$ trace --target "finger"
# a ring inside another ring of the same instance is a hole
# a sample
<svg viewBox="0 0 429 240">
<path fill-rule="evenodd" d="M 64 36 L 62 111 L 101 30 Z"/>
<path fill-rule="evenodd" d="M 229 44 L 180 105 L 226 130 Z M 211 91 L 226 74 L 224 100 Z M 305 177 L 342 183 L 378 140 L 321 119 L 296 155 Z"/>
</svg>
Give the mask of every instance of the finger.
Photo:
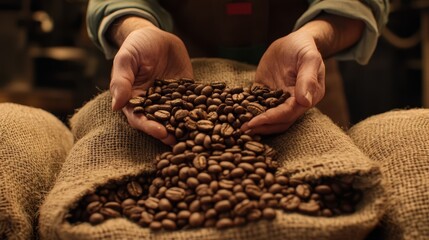
<svg viewBox="0 0 429 240">
<path fill-rule="evenodd" d="M 167 145 L 172 146 L 176 144 L 176 139 L 174 135 L 170 134 L 168 134 L 166 138 L 162 139 L 160 139 L 163 143 Z"/>
<path fill-rule="evenodd" d="M 295 91 L 295 95 L 297 102 L 303 106 L 308 108 L 314 106 L 315 102 L 314 96 L 315 96 L 319 84 L 320 68 L 323 63 L 320 53 L 316 52 L 311 52 L 305 54 L 300 61 L 297 75 Z"/>
<path fill-rule="evenodd" d="M 308 108 L 304 107 L 297 103 L 295 97 L 289 97 L 285 102 L 274 108 L 272 108 L 261 114 L 255 117 L 247 123 L 247 127 L 253 129 L 260 126 L 265 125 L 270 125 L 279 124 L 287 122 L 291 119 L 295 119 L 299 116 L 303 114 Z"/>
<path fill-rule="evenodd" d="M 164 140 L 169 141 L 168 137 L 168 133 L 166 129 L 162 124 L 155 121 L 149 120 L 142 114 L 136 114 L 132 112 L 129 108 L 123 108 L 123 111 L 127 118 L 128 122 L 130 126 L 136 129 L 140 130 L 149 135 L 160 140 L 166 139 Z"/>
<path fill-rule="evenodd" d="M 132 91 L 132 87 L 134 83 L 135 75 L 138 69 L 137 64 L 133 61 L 131 56 L 130 56 L 124 52 L 118 52 L 113 62 L 111 79 L 110 86 L 110 90 L 112 97 L 112 110 L 118 110 L 124 107 L 129 99 L 131 98 Z"/>
</svg>

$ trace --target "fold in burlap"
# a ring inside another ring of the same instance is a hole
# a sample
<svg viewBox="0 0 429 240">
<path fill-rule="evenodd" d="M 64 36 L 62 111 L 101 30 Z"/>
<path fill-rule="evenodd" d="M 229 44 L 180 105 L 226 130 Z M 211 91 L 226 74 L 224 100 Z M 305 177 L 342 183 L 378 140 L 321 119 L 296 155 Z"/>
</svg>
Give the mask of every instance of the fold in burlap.
<svg viewBox="0 0 429 240">
<path fill-rule="evenodd" d="M 383 185 L 385 189 L 387 198 L 387 211 L 381 226 L 386 239 L 428 239 L 429 235 L 429 141 L 429 109 L 414 109 L 408 110 L 392 111 L 369 118 L 359 123 L 349 130 L 349 134 L 356 144 L 371 158 L 379 163 L 383 176 Z"/>
<path fill-rule="evenodd" d="M 64 160 L 73 143 L 73 136 L 67 127 L 51 114 L 43 110 L 10 103 L 2 103 L 0 107 L 0 175 L 1 182 L 0 187 L 0 239 L 31 239 L 34 235 L 34 226 L 36 222 L 38 209 L 45 195 L 53 185 L 56 175 L 59 171 Z"/>
<path fill-rule="evenodd" d="M 68 223 L 65 218 L 68 212 L 86 193 L 109 181 L 154 170 L 151 164 L 156 154 L 169 149 L 156 140 L 130 128 L 121 113 L 112 113 L 110 106 L 111 99 L 109 93 L 103 93 L 88 103 L 74 115 L 71 121 L 72 131 L 78 139 L 65 162 L 56 184 L 41 208 L 40 227 L 41 236 L 46 239 L 186 239 L 359 239 L 363 239 L 377 223 L 384 210 L 382 190 L 378 183 L 380 179 L 378 167 L 356 148 L 344 132 L 318 111 L 314 109 L 310 111 L 289 130 L 285 133 L 266 140 L 279 152 L 282 169 L 296 176 L 314 177 L 352 175 L 358 178 L 356 187 L 364 191 L 364 198 L 354 214 L 331 218 L 314 217 L 297 214 L 289 214 L 279 211 L 276 219 L 272 221 L 261 221 L 240 227 L 223 230 L 208 228 L 155 233 L 123 218 L 113 219 L 96 226 L 86 223 L 75 225 Z M 248 85 L 255 71 L 237 62 L 214 59 L 198 59 L 193 61 L 196 80 L 226 81 L 229 86 L 238 85 Z"/>
</svg>

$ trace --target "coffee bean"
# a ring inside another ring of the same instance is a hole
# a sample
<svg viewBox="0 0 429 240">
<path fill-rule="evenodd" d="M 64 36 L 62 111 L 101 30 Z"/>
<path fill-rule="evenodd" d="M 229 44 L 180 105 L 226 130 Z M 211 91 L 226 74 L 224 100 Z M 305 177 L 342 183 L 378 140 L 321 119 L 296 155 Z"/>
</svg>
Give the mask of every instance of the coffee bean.
<svg viewBox="0 0 429 240">
<path fill-rule="evenodd" d="M 265 149 L 263 144 L 255 141 L 249 141 L 247 142 L 246 142 L 244 146 L 245 148 L 246 149 L 254 152 L 258 154 L 263 153 Z"/>
<path fill-rule="evenodd" d="M 301 184 L 296 187 L 296 195 L 301 198 L 304 199 L 310 197 L 311 193 L 311 190 L 309 185 L 305 184 Z"/>
<path fill-rule="evenodd" d="M 228 200 L 224 200 L 217 202 L 214 207 L 214 209 L 218 212 L 225 212 L 231 210 L 232 206 L 230 201 Z"/>
<path fill-rule="evenodd" d="M 175 120 L 178 121 L 183 121 L 185 117 L 187 117 L 189 113 L 189 111 L 185 109 L 185 110 L 183 109 L 181 109 L 177 111 L 174 115 Z"/>
<path fill-rule="evenodd" d="M 193 212 L 189 217 L 189 223 L 191 227 L 199 227 L 203 224 L 205 219 L 204 215 L 199 212 Z"/>
<path fill-rule="evenodd" d="M 140 184 L 136 181 L 131 181 L 131 182 L 127 184 L 127 190 L 130 195 L 134 197 L 139 197 L 143 192 L 143 190 Z"/>
<path fill-rule="evenodd" d="M 169 188 L 166 192 L 166 197 L 171 201 L 176 202 L 180 201 L 184 199 L 186 195 L 185 191 L 183 189 L 176 187 L 171 187 L 173 188 Z"/>
<path fill-rule="evenodd" d="M 214 124 L 211 121 L 207 120 L 199 120 L 197 123 L 198 130 L 202 131 L 203 132 L 207 132 L 213 129 L 214 128 Z"/>
<path fill-rule="evenodd" d="M 225 137 L 228 137 L 232 135 L 234 131 L 234 129 L 231 125 L 227 123 L 223 123 L 221 126 L 220 134 Z"/>
<path fill-rule="evenodd" d="M 178 154 L 183 153 L 185 151 L 187 147 L 186 142 L 181 142 L 177 143 L 176 145 L 174 145 L 172 150 L 173 154 L 177 155 Z"/>
<path fill-rule="evenodd" d="M 113 209 L 109 208 L 103 208 L 105 207 L 101 208 L 99 212 L 106 218 L 116 218 L 121 217 L 121 216 L 120 212 L 117 211 Z"/>
<path fill-rule="evenodd" d="M 98 224 L 104 221 L 105 219 L 103 215 L 99 213 L 95 212 L 97 213 L 90 214 L 92 215 L 89 218 L 89 222 L 94 225 Z"/>
<path fill-rule="evenodd" d="M 174 208 L 173 207 L 169 200 L 165 198 L 163 198 L 159 200 L 159 209 L 162 211 L 170 211 Z"/>
<path fill-rule="evenodd" d="M 170 116 L 170 112 L 165 110 L 159 110 L 154 113 L 155 118 L 161 121 L 165 121 L 169 120 Z"/>
<path fill-rule="evenodd" d="M 207 160 L 205 156 L 203 155 L 198 155 L 194 158 L 193 162 L 193 166 L 197 169 L 201 171 L 202 170 L 206 169 L 207 165 Z"/>
<path fill-rule="evenodd" d="M 261 105 L 255 102 L 250 102 L 247 107 L 247 110 L 254 116 L 256 116 L 264 112 L 265 112 L 265 108 Z"/>
<path fill-rule="evenodd" d="M 254 208 L 255 209 L 251 209 L 247 215 L 246 218 L 249 221 L 254 221 L 258 220 L 262 217 L 262 213 L 261 210 Z"/>
<path fill-rule="evenodd" d="M 175 155 L 170 159 L 171 163 L 175 164 L 179 164 L 185 162 L 186 160 L 186 155 L 182 153 L 183 154 L 179 154 Z"/>
<path fill-rule="evenodd" d="M 104 204 L 103 207 L 112 209 L 119 212 L 119 210 L 120 212 L 122 208 L 120 203 L 118 202 L 108 202 Z"/>
<path fill-rule="evenodd" d="M 223 218 L 219 220 L 216 223 L 216 228 L 221 229 L 232 227 L 234 224 L 232 220 L 228 218 Z"/>
<path fill-rule="evenodd" d="M 289 195 L 281 199 L 279 203 L 282 208 L 289 211 L 294 210 L 298 208 L 301 202 L 301 201 L 298 196 L 293 195 Z"/>
<path fill-rule="evenodd" d="M 304 203 L 306 202 L 301 202 L 298 207 L 299 210 L 304 213 L 312 215 L 317 213 L 320 209 L 320 207 L 318 203 L 313 200 L 308 201 L 310 202 Z"/>
<path fill-rule="evenodd" d="M 169 219 L 163 219 L 161 222 L 163 228 L 167 230 L 175 230 L 177 227 L 176 223 L 173 221 Z"/>
<path fill-rule="evenodd" d="M 159 205 L 159 199 L 154 197 L 150 197 L 146 200 L 145 200 L 144 204 L 146 208 L 153 209 L 157 209 Z"/>
</svg>

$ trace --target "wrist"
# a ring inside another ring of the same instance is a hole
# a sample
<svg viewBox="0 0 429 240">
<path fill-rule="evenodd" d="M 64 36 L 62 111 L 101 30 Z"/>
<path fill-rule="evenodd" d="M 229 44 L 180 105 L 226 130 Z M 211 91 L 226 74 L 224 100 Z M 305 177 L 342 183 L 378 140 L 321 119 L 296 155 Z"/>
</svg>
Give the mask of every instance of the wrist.
<svg viewBox="0 0 429 240">
<path fill-rule="evenodd" d="M 120 47 L 130 33 L 136 30 L 148 27 L 157 27 L 153 23 L 146 19 L 136 16 L 131 15 L 127 15 L 118 18 L 111 24 L 107 30 L 106 34 L 106 38 L 113 46 Z"/>
<path fill-rule="evenodd" d="M 299 29 L 308 33 L 312 36 L 318 49 L 323 57 L 323 58 L 327 58 L 335 54 L 352 46 L 358 42 L 362 35 L 365 25 L 363 21 L 357 19 L 353 19 L 336 15 L 326 14 L 322 14 Z"/>
</svg>

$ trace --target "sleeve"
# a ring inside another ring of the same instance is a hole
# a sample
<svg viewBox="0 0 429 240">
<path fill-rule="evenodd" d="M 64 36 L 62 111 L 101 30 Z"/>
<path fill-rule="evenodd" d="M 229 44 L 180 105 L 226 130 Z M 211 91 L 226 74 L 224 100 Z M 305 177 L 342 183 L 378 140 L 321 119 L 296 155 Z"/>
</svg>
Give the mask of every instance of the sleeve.
<svg viewBox="0 0 429 240">
<path fill-rule="evenodd" d="M 308 22 L 310 21 L 323 11 L 328 13 L 361 20 L 367 25 L 359 42 L 349 49 L 336 54 L 335 58 L 339 60 L 354 60 L 361 64 L 367 64 L 373 53 L 376 47 L 378 38 L 386 24 L 388 19 L 389 9 L 389 0 L 314 0 L 310 2 L 310 6 L 307 10 L 297 21 L 295 25 L 294 30 L 298 29 Z"/>
<path fill-rule="evenodd" d="M 137 15 L 150 21 L 155 25 L 164 30 L 172 32 L 173 24 L 170 14 L 160 6 L 157 0 L 129 0 L 125 1 L 117 0 L 90 0 L 88 4 L 86 17 L 87 29 L 90 38 L 98 48 L 100 48 L 104 53 L 107 59 L 113 58 L 118 49 L 111 45 L 109 43 L 105 38 L 105 34 L 110 25 L 118 18 L 125 15 Z"/>
</svg>

